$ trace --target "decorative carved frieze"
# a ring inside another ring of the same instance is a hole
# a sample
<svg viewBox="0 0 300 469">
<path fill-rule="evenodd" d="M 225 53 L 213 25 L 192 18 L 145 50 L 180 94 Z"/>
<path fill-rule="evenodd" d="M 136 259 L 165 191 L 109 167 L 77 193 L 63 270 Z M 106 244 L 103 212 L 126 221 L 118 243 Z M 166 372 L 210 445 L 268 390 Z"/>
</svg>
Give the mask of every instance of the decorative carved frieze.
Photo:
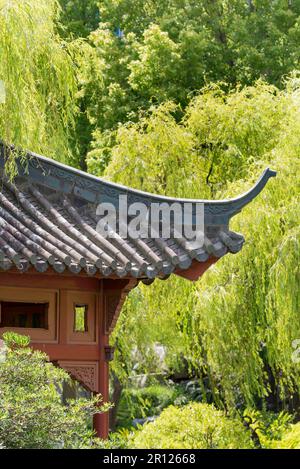
<svg viewBox="0 0 300 469">
<path fill-rule="evenodd" d="M 92 392 L 98 392 L 98 362 L 91 362 L 63 361 L 59 361 L 58 365 L 70 374 L 71 377 L 79 382 L 86 388 Z"/>
</svg>

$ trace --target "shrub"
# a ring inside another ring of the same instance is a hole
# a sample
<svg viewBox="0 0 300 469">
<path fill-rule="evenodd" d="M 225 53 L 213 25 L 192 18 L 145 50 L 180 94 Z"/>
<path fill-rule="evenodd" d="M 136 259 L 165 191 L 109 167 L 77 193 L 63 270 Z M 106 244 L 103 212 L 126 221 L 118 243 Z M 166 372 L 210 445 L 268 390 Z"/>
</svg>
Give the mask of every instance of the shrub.
<svg viewBox="0 0 300 469">
<path fill-rule="evenodd" d="M 181 407 L 171 406 L 164 410 L 158 418 L 153 422 L 147 424 L 133 436 L 132 445 L 134 448 L 179 449 L 210 449 L 233 448 L 239 449 L 244 448 L 253 448 L 253 444 L 251 438 L 250 433 L 239 420 L 227 418 L 223 412 L 218 410 L 212 405 L 198 403 L 194 403 Z"/>
<path fill-rule="evenodd" d="M 0 365 L 0 443 L 7 448 L 89 448 L 103 445 L 94 435 L 93 431 L 88 429 L 87 420 L 96 411 L 96 404 L 100 403 L 99 397 L 90 400 L 85 398 L 69 401 L 68 405 L 64 405 L 61 398 L 60 390 L 64 381 L 70 379 L 66 372 L 49 363 L 46 355 L 38 351 L 33 351 L 29 346 L 29 338 L 11 332 L 4 334 L 5 355 L 2 350 Z M 109 405 L 100 405 L 97 410 L 101 412 L 108 410 Z"/>
<path fill-rule="evenodd" d="M 263 410 L 261 411 L 249 408 L 244 410 L 243 419 L 245 424 L 252 431 L 252 437 L 256 442 L 257 447 L 267 449 L 276 447 L 279 442 L 290 427 L 293 417 L 293 416 L 285 412 L 276 413 Z"/>
<path fill-rule="evenodd" d="M 273 443 L 272 447 L 278 449 L 300 449 L 300 422 L 296 423 L 298 424 L 291 425 L 287 431 L 284 434 L 281 440 Z"/>
</svg>

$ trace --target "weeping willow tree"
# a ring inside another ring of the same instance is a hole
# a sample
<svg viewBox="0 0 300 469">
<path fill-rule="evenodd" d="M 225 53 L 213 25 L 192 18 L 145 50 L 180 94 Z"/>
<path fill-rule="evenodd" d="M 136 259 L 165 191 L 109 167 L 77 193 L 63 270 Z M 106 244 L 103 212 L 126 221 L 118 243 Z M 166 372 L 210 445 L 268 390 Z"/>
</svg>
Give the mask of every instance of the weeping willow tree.
<svg viewBox="0 0 300 469">
<path fill-rule="evenodd" d="M 186 333 L 194 340 L 188 344 L 193 365 L 200 373 L 208 374 L 218 403 L 223 400 L 230 408 L 247 405 L 257 405 L 276 410 L 281 408 L 296 409 L 299 404 L 300 370 L 299 365 L 293 361 L 293 341 L 300 337 L 299 308 L 300 266 L 299 197 L 299 187 L 295 175 L 299 173 L 299 148 L 292 149 L 287 144 L 272 161 L 272 167 L 278 170 L 278 177 L 275 183 L 268 188 L 265 193 L 239 216 L 233 224 L 234 229 L 245 234 L 247 241 L 242 253 L 235 257 L 229 255 L 213 268 L 198 284 L 197 295 L 194 309 L 189 312 L 190 324 Z M 235 184 L 235 188 L 245 189 L 245 184 Z"/>
<path fill-rule="evenodd" d="M 204 90 L 191 104 L 182 123 L 176 124 L 168 108 L 152 114 L 141 124 L 128 125 L 119 129 L 117 144 L 113 151 L 113 158 L 105 174 L 113 179 L 151 190 L 183 196 L 204 197 L 212 193 L 218 198 L 238 195 L 248 189 L 267 164 L 278 171 L 278 176 L 251 205 L 233 220 L 232 228 L 243 233 L 248 241 L 240 254 L 227 256 L 219 261 L 196 284 L 174 277 L 165 282 L 156 281 L 151 287 L 142 286 L 132 292 L 126 303 L 113 338 L 118 347 L 114 370 L 126 384 L 132 372 L 133 360 L 132 349 L 137 346 L 142 357 L 139 370 L 145 372 L 159 366 L 153 359 L 153 343 L 163 343 L 168 349 L 167 361 L 170 367 L 180 367 L 183 361 L 189 364 L 190 372 L 206 382 L 216 404 L 230 409 L 243 408 L 248 405 L 277 410 L 283 408 L 295 410 L 298 404 L 300 381 L 300 366 L 293 358 L 295 340 L 300 338 L 299 205 L 300 141 L 299 84 L 295 76 L 282 92 L 261 82 L 255 86 L 226 95 L 215 88 Z M 158 166 L 153 161 L 158 153 Z"/>
<path fill-rule="evenodd" d="M 57 0 L 23 0 L 0 0 L 0 133 L 0 139 L 8 143 L 48 155 L 62 161 L 66 161 L 70 157 L 69 140 L 72 133 L 76 111 L 76 99 L 77 87 L 74 64 L 69 51 L 69 45 L 61 41 L 56 31 L 59 12 Z"/>
</svg>

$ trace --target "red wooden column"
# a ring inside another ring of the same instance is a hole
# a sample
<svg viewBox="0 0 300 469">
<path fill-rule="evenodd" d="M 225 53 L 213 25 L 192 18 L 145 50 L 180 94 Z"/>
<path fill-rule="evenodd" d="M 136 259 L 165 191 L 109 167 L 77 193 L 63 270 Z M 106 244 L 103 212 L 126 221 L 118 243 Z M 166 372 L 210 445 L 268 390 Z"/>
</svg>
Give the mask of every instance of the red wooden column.
<svg viewBox="0 0 300 469">
<path fill-rule="evenodd" d="M 137 285 L 138 281 L 135 279 L 113 280 L 108 279 L 102 281 L 102 291 L 99 309 L 100 313 L 99 344 L 99 359 L 98 364 L 99 368 L 98 373 L 98 387 L 97 392 L 101 394 L 104 403 L 109 401 L 109 360 L 113 359 L 109 343 L 109 337 L 116 323 L 123 304 L 129 291 Z M 109 431 L 109 412 L 101 414 L 95 414 L 94 419 L 94 428 L 98 436 L 102 438 L 107 438 Z"/>
<path fill-rule="evenodd" d="M 107 360 L 106 362 L 105 351 L 105 347 L 108 346 L 108 341 L 109 337 L 105 334 L 101 334 L 100 341 L 100 359 L 98 363 L 99 368 L 98 373 L 98 393 L 102 395 L 103 401 L 101 402 L 109 402 L 109 365 Z M 94 428 L 96 432 L 97 436 L 104 439 L 108 437 L 109 429 L 109 411 L 101 414 L 94 414 Z"/>
<path fill-rule="evenodd" d="M 109 402 L 109 368 L 108 363 L 106 360 L 105 347 L 107 347 L 109 343 L 109 336 L 106 332 L 107 314 L 107 302 L 106 300 L 104 283 L 102 280 L 100 288 L 100 294 L 98 306 L 99 321 L 98 344 L 98 374 L 97 393 L 101 394 L 102 398 L 102 403 Z M 99 413 L 94 415 L 93 423 L 94 429 L 96 432 L 97 436 L 104 439 L 108 437 L 109 429 L 109 412 L 104 413 Z"/>
</svg>

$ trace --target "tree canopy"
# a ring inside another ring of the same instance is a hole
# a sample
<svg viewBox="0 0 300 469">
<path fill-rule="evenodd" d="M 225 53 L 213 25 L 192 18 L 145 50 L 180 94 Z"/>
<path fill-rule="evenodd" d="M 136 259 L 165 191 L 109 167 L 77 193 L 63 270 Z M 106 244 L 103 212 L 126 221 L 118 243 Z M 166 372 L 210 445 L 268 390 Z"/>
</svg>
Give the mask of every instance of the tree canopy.
<svg viewBox="0 0 300 469">
<path fill-rule="evenodd" d="M 77 87 L 73 64 L 66 44 L 61 40 L 56 31 L 56 22 L 58 18 L 58 5 L 56 0 L 42 0 L 37 2 L 30 0 L 25 2 L 0 0 L 0 77 L 4 94 L 0 108 L 0 129 L 1 139 L 11 144 L 46 154 L 62 161 L 68 161 L 72 160 L 69 142 L 77 106 L 76 99 Z"/>
<path fill-rule="evenodd" d="M 246 236 L 247 243 L 241 254 L 222 259 L 194 285 L 185 280 L 173 278 L 133 292 L 126 304 L 115 333 L 115 339 L 120 348 L 120 358 L 114 365 L 123 380 L 131 370 L 130 351 L 135 344 L 142 348 L 144 359 L 140 371 L 154 366 L 152 345 L 161 341 L 168 347 L 170 366 L 180 366 L 174 357 L 182 353 L 190 366 L 190 370 L 201 378 L 208 377 L 215 402 L 228 408 L 234 409 L 248 405 L 268 406 L 276 410 L 283 408 L 297 408 L 300 378 L 298 365 L 292 361 L 293 342 L 300 334 L 298 327 L 299 282 L 299 211 L 296 207 L 299 202 L 299 145 L 298 80 L 294 77 L 288 81 L 286 90 L 282 91 L 259 81 L 255 87 L 239 89 L 225 96 L 218 88 L 206 89 L 191 102 L 182 121 L 177 124 L 170 113 L 173 109 L 170 105 L 158 108 L 137 124 L 128 124 L 119 128 L 111 162 L 104 173 L 114 180 L 153 192 L 190 197 L 206 197 L 212 194 L 218 198 L 238 195 L 247 189 L 267 164 L 278 171 L 277 179 L 233 223 L 233 228 Z M 205 184 L 208 168 L 212 166 L 210 185 Z M 122 362 L 128 368 L 118 369 Z"/>
</svg>

